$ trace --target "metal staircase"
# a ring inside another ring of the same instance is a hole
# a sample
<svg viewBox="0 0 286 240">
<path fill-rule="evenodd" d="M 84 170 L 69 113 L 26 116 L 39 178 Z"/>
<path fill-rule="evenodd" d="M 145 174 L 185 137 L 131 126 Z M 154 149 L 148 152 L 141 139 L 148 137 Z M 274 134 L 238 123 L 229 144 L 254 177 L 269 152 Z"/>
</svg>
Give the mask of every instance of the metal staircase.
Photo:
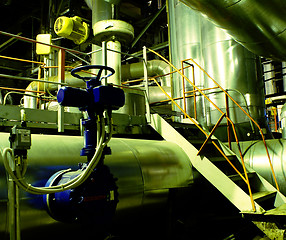
<svg viewBox="0 0 286 240">
<path fill-rule="evenodd" d="M 245 218 L 251 219 L 270 239 L 283 239 L 284 231 L 283 227 L 286 222 L 286 197 L 281 193 L 267 181 L 247 165 L 245 165 L 251 188 L 250 194 L 242 179 L 240 175 L 243 175 L 242 166 L 237 155 L 221 142 L 212 135 L 210 141 L 212 144 L 208 144 L 198 156 L 200 144 L 198 141 L 192 143 L 183 136 L 170 124 L 158 114 L 151 114 L 151 126 L 167 141 L 173 142 L 179 145 L 187 154 L 193 167 L 198 171 L 233 204 L 238 208 Z M 223 154 L 234 164 L 240 172 L 239 174 L 229 167 L 229 163 L 224 159 Z M 222 153 L 212 148 L 214 142 L 221 147 Z M 251 194 L 254 201 L 252 203 L 250 195 Z"/>
<path fill-rule="evenodd" d="M 193 167 L 202 175 L 232 203 L 242 214 L 246 218 L 252 221 L 271 239 L 286 239 L 286 197 L 279 192 L 279 188 L 269 153 L 262 130 L 258 124 L 227 92 L 199 65 L 192 59 L 182 60 L 182 72 L 166 59 L 159 54 L 149 48 L 148 50 L 158 56 L 172 67 L 182 77 L 183 97 L 174 99 L 162 88 L 154 77 L 153 80 L 161 90 L 169 99 L 182 113 L 197 129 L 202 134 L 201 137 L 197 137 L 195 142 L 188 138 L 188 133 L 185 137 L 176 130 L 172 125 L 179 123 L 171 122 L 169 123 L 157 114 L 153 114 L 149 117 L 151 126 L 167 141 L 173 142 L 179 145 L 185 152 L 188 156 Z M 244 163 L 243 155 L 241 151 L 234 123 L 230 118 L 228 101 L 230 101 L 240 109 L 249 119 L 252 125 L 257 127 L 261 136 L 265 149 L 276 188 L 256 172 Z M 187 78 L 183 73 L 183 63 L 191 60 L 192 72 L 196 66 L 210 79 L 219 90 L 225 94 L 225 113 L 203 92 L 208 89 L 202 89 L 197 87 L 194 82 Z M 203 96 L 205 100 L 210 102 L 213 108 L 217 110 L 221 115 L 215 125 L 210 132 L 204 129 L 196 120 L 196 96 Z M 221 123 L 223 119 L 226 119 L 227 127 L 228 143 L 229 147 L 233 141 L 237 143 L 238 155 L 223 143 L 216 138 L 214 134 L 217 128 Z M 186 98 L 193 97 L 194 101 L 194 118 L 190 117 L 186 109 Z M 185 79 L 193 88 L 192 95 L 186 95 L 188 92 L 184 89 L 185 83 Z M 181 106 L 175 101 L 182 99 L 184 104 Z M 234 139 L 230 139 L 232 129 L 233 133 Z"/>
</svg>

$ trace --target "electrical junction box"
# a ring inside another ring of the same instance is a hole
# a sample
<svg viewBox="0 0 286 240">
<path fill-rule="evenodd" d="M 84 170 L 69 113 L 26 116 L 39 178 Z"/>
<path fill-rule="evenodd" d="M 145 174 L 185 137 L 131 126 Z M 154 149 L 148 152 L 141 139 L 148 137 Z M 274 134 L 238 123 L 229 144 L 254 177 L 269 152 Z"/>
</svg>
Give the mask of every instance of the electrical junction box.
<svg viewBox="0 0 286 240">
<path fill-rule="evenodd" d="M 11 130 L 10 143 L 11 141 L 11 148 L 15 150 L 23 150 L 30 149 L 31 145 L 31 132 L 29 129 L 23 128 L 16 126 L 14 126 Z"/>
<path fill-rule="evenodd" d="M 36 53 L 39 55 L 47 55 L 51 53 L 51 46 L 44 45 L 39 43 L 37 43 L 36 46 Z M 52 40 L 51 42 L 52 37 L 51 34 L 38 34 L 36 38 L 36 41 L 41 42 L 48 44 L 51 44 Z"/>
</svg>

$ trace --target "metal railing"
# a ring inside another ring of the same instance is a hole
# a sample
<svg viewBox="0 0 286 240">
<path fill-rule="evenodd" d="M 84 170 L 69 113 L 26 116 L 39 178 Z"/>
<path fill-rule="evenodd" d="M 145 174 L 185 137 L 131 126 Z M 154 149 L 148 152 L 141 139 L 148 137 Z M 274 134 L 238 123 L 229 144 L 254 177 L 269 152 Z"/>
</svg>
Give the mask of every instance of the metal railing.
<svg viewBox="0 0 286 240">
<path fill-rule="evenodd" d="M 228 92 L 223 89 L 207 72 L 191 58 L 182 61 L 182 66 L 181 71 L 177 68 L 165 58 L 156 52 L 150 49 L 147 50 L 158 56 L 163 60 L 169 64 L 175 71 L 181 75 L 183 83 L 184 90 L 183 97 L 178 99 L 183 99 L 183 103 L 184 109 L 163 89 L 157 80 L 153 78 L 154 81 L 161 90 L 178 109 L 180 109 L 186 118 L 190 119 L 199 130 L 206 136 L 206 140 L 198 151 L 197 155 L 199 155 L 207 142 L 211 141 L 220 153 L 227 161 L 247 185 L 252 206 L 254 213 L 256 210 L 255 205 L 251 188 L 245 164 L 236 131 L 235 126 L 229 115 L 229 108 L 228 103 L 229 99 L 256 125 L 260 132 L 265 148 L 275 183 L 277 189 L 279 192 L 279 188 L 270 157 L 269 153 L 262 130 L 258 124 L 237 102 L 230 96 Z M 210 132 L 211 133 L 206 132 L 198 123 L 196 120 L 189 116 L 186 110 L 186 97 L 194 97 L 194 113 L 196 118 L 196 109 L 195 100 L 197 91 L 201 95 L 215 107 L 221 114 L 220 118 Z M 203 92 L 210 89 L 201 89 L 196 86 L 193 78 L 192 82 L 188 77 L 184 75 L 184 68 L 183 64 L 187 61 L 191 61 L 193 64 L 188 64 L 192 69 L 194 77 L 194 71 L 195 67 L 197 67 L 202 71 L 215 83 L 216 87 L 222 91 L 225 95 L 226 105 L 226 112 L 224 112 Z M 244 177 L 240 172 L 226 155 L 223 151 L 212 138 L 211 138 L 219 125 L 224 118 L 226 118 L 227 122 L 228 140 L 230 146 L 230 129 L 232 129 L 239 152 L 240 159 L 242 164 Z M 185 91 L 185 79 L 193 87 L 193 91 Z M 192 95 L 186 96 L 187 93 L 192 93 Z"/>
</svg>

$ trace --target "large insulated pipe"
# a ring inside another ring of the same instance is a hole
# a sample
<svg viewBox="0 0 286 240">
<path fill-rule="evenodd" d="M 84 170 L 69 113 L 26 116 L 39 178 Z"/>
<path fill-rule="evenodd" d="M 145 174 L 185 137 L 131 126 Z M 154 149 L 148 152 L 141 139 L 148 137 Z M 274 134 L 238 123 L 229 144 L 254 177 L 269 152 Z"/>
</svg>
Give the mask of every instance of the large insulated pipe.
<svg viewBox="0 0 286 240">
<path fill-rule="evenodd" d="M 256 141 L 252 142 L 243 142 L 240 144 L 243 154 L 245 163 L 246 163 L 263 177 L 275 187 L 275 184 L 269 163 L 269 162 L 264 145 L 262 141 Z M 285 159 L 286 151 L 286 139 L 271 139 L 266 141 L 271 160 L 280 190 L 283 194 L 286 194 L 286 187 L 285 183 L 286 179 L 286 163 Z M 235 145 L 234 148 L 235 151 Z"/>
<path fill-rule="evenodd" d="M 113 138 L 109 144 L 112 154 L 106 156 L 105 162 L 114 178 L 117 179 L 115 183 L 118 188 L 118 202 L 116 210 L 115 219 L 122 220 L 123 217 L 129 217 L 131 221 L 136 221 L 136 216 L 140 219 L 143 210 L 148 211 L 149 207 L 151 208 L 147 215 L 152 218 L 157 214 L 157 208 L 163 205 L 167 202 L 169 189 L 187 187 L 193 181 L 191 165 L 188 157 L 178 145 L 164 141 Z M 72 167 L 76 169 L 78 164 L 86 162 L 86 158 L 79 156 L 83 143 L 83 137 L 69 136 L 32 135 L 32 146 L 28 153 L 28 169 L 25 177 L 26 181 L 34 185 L 44 186 L 46 182 L 55 172 Z M 66 237 L 70 235 L 72 240 L 76 231 L 67 230 L 72 227 L 77 229 L 82 235 L 86 237 L 96 233 L 96 226 L 86 225 L 83 232 L 80 225 L 61 224 L 52 219 L 46 212 L 42 196 L 38 195 L 31 195 L 21 190 L 20 209 L 21 207 L 21 223 L 22 235 L 24 239 L 38 239 L 39 235 L 34 233 L 39 232 L 45 239 L 60 238 L 58 234 L 64 233 Z M 0 159 L 0 239 L 5 239 L 5 232 L 7 228 L 7 181 L 2 161 L 1 154 Z M 2 151 L 4 147 L 9 147 L 9 133 L 0 133 L 0 144 Z M 134 216 L 130 218 L 132 212 Z"/>
<path fill-rule="evenodd" d="M 165 61 L 159 60 L 151 60 L 147 62 L 147 67 L 148 75 L 149 77 L 162 76 L 161 79 L 161 85 L 170 87 L 171 85 L 171 76 L 169 73 L 171 72 L 171 68 Z M 138 79 L 143 77 L 144 75 L 144 67 L 143 62 L 137 62 L 139 63 L 135 63 L 124 65 L 123 64 L 121 72 L 122 76 L 122 80 L 134 79 Z"/>
<path fill-rule="evenodd" d="M 162 86 L 166 87 L 170 87 L 171 83 L 170 75 L 167 75 L 170 71 L 169 65 L 163 61 L 159 60 L 151 60 L 147 62 L 148 77 L 150 77 L 166 75 L 162 77 L 161 78 L 161 82 Z M 126 65 L 122 65 L 121 70 L 121 78 L 123 82 L 129 79 L 135 79 L 140 78 L 144 76 L 144 72 L 143 63 L 134 63 Z M 26 89 L 35 91 L 39 90 L 41 91 L 45 90 L 54 91 L 58 89 L 58 85 L 54 84 L 41 83 L 35 82 L 31 82 Z M 69 72 L 65 72 L 65 81 L 68 85 L 77 87 L 81 87 L 86 88 L 85 83 L 81 80 L 72 76 Z M 24 108 L 36 108 L 36 98 L 30 97 L 24 97 Z M 159 101 L 164 99 L 160 98 L 158 93 L 155 93 L 156 97 L 149 96 L 155 101 Z M 49 77 L 48 81 L 54 82 L 58 82 L 58 76 Z M 94 62 L 94 64 L 99 64 L 98 62 Z M 90 74 L 85 74 L 88 76 Z M 84 75 L 85 73 L 81 74 Z M 97 45 L 92 45 L 95 46 Z"/>
<path fill-rule="evenodd" d="M 108 82 L 118 85 L 121 85 L 121 47 L 122 43 L 129 42 L 133 39 L 134 35 L 134 30 L 132 26 L 126 22 L 119 20 L 115 20 L 115 10 L 116 6 L 121 1 L 117 0 L 106 1 L 102 0 L 86 0 L 87 5 L 89 6 L 92 11 L 92 24 L 94 39 L 93 37 L 93 42 L 101 47 L 103 40 L 107 43 L 106 45 L 108 50 L 106 55 L 107 61 L 107 65 L 115 69 L 115 74 L 108 79 Z M 92 55 L 92 64 L 104 64 L 101 56 L 105 53 L 100 52 Z M 93 49 L 94 50 L 98 49 L 98 47 L 94 46 Z"/>
<path fill-rule="evenodd" d="M 285 17 L 286 13 L 286 2 L 279 0 L 268 1 L 266 0 L 215 0 L 217 1 L 209 0 L 179 0 L 182 2 L 206 16 L 219 27 L 224 29 L 238 42 L 251 51 L 258 55 L 283 61 L 286 61 L 286 21 Z"/>
</svg>

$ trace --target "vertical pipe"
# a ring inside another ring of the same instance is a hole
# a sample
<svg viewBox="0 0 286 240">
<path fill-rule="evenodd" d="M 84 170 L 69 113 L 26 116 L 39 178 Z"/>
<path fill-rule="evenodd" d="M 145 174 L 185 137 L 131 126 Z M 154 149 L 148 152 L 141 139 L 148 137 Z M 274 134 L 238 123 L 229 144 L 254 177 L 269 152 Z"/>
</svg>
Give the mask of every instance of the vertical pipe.
<svg viewBox="0 0 286 240">
<path fill-rule="evenodd" d="M 65 51 L 62 49 L 60 49 L 58 53 L 58 82 L 61 83 L 64 83 L 65 77 Z M 59 105 L 58 110 L 58 132 L 64 132 L 64 107 Z M 58 88 L 59 90 L 61 87 L 61 85 L 59 83 Z"/>
<path fill-rule="evenodd" d="M 227 131 L 228 141 L 229 147 L 231 150 L 231 138 L 230 129 L 230 125 L 229 121 L 227 120 Z M 226 111 L 226 115 L 227 119 L 230 117 L 229 116 L 229 100 L 227 94 L 225 94 Z"/>
<path fill-rule="evenodd" d="M 184 61 L 181 61 L 181 66 L 183 77 L 182 75 L 182 79 L 183 95 L 183 103 L 185 114 L 184 112 L 184 117 L 185 119 L 187 118 L 186 111 L 187 113 L 186 104 L 186 97 L 185 93 L 186 93 L 185 87 L 185 83 L 184 70 Z"/>
<path fill-rule="evenodd" d="M 19 194 L 19 190 L 17 185 L 9 175 L 8 180 L 8 210 L 9 228 L 10 240 L 19 240 L 21 239 L 20 218 L 20 211 Z M 15 170 L 15 163 L 14 159 L 10 158 L 9 163 L 10 166 L 13 171 Z"/>
<path fill-rule="evenodd" d="M 105 41 L 103 41 L 102 44 L 102 53 L 101 51 L 102 55 L 102 65 L 107 66 L 107 45 Z M 106 86 L 107 84 L 107 80 L 105 77 L 102 84 Z M 107 72 L 108 71 L 104 70 L 104 76 L 106 76 Z"/>
<path fill-rule="evenodd" d="M 92 12 L 92 27 L 99 21 L 103 20 L 107 20 L 112 18 L 112 11 L 111 4 L 103 0 L 85 0 L 89 7 L 91 8 Z M 105 63 L 102 63 L 102 54 L 99 52 L 97 53 L 92 54 L 92 59 L 91 61 L 93 65 L 100 65 Z M 99 46 L 93 44 L 92 47 L 92 51 L 96 50 L 100 48 Z"/>
<path fill-rule="evenodd" d="M 147 122 L 150 123 L 151 121 L 150 109 L 149 100 L 149 94 L 148 77 L 147 60 L 147 49 L 145 45 L 143 48 L 143 56 L 144 72 L 144 76 L 145 90 L 146 94 L 145 98 L 146 106 L 146 114 Z"/>
<path fill-rule="evenodd" d="M 107 57 L 108 65 L 114 69 L 115 71 L 115 73 L 111 76 L 108 79 L 108 83 L 112 83 L 117 85 L 121 85 L 121 54 L 119 52 L 121 52 L 121 44 L 119 41 L 115 40 L 113 41 L 108 41 L 107 44 Z M 114 50 L 118 52 L 114 52 L 109 50 Z"/>
<path fill-rule="evenodd" d="M 196 121 L 197 119 L 197 109 L 196 96 L 196 92 L 198 91 L 194 91 L 193 93 L 194 103 L 194 117 Z M 195 69 L 193 64 L 191 66 L 192 68 L 192 72 L 193 84 L 196 85 L 195 78 Z"/>
</svg>

